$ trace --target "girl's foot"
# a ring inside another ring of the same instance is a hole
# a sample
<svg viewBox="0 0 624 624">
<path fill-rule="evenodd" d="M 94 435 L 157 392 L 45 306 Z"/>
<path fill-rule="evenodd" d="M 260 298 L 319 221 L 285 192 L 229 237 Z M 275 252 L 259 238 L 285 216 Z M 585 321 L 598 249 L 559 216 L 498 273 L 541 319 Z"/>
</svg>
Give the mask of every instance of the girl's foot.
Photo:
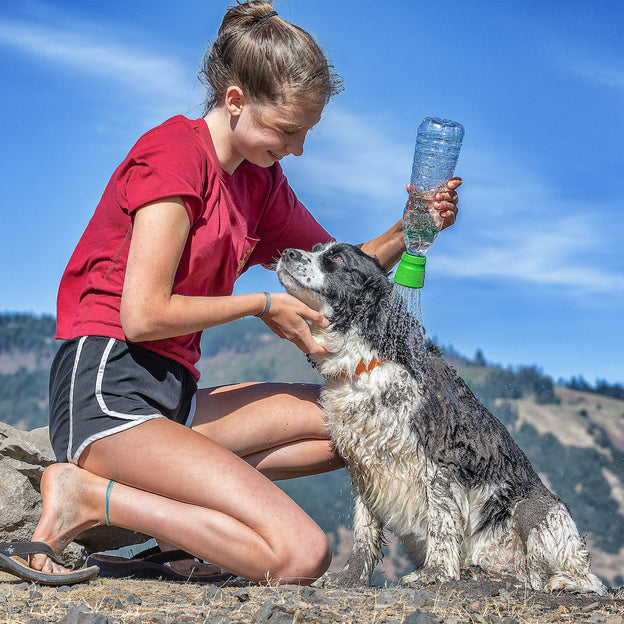
<svg viewBox="0 0 624 624">
<path fill-rule="evenodd" d="M 60 554 L 74 538 L 87 529 L 104 523 L 105 491 L 107 480 L 86 471 L 72 464 L 63 463 L 50 465 L 45 471 L 41 483 L 41 493 L 43 501 L 43 513 L 32 538 L 33 541 L 42 541 L 49 545 L 55 553 Z M 46 555 L 33 555 L 28 563 L 33 569 L 48 573 L 64 573 L 69 570 L 53 562 Z"/>
</svg>

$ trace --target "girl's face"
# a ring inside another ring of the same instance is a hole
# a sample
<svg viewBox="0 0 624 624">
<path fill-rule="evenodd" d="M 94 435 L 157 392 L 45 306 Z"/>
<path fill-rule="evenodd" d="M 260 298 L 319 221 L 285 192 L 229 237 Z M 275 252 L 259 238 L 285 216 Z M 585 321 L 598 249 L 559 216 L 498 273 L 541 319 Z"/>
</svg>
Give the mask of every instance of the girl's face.
<svg viewBox="0 0 624 624">
<path fill-rule="evenodd" d="M 247 102 L 241 109 L 232 138 L 232 148 L 238 156 L 262 167 L 268 167 L 290 154 L 297 156 L 302 154 L 307 133 L 320 119 L 325 103 L 321 98 L 317 100 L 307 100 L 303 103 L 284 105 L 261 105 Z"/>
</svg>

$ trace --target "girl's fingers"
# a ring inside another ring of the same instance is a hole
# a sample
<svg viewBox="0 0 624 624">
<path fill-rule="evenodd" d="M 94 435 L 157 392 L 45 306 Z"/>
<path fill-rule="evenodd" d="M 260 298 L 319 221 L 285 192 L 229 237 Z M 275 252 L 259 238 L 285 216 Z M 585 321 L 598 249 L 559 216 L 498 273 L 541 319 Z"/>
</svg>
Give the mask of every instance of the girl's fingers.
<svg viewBox="0 0 624 624">
<path fill-rule="evenodd" d="M 287 293 L 277 293 L 271 296 L 274 303 L 265 317 L 261 318 L 272 331 L 282 338 L 286 339 L 295 344 L 303 353 L 312 354 L 327 353 L 326 349 L 318 344 L 312 336 L 308 322 L 323 327 L 329 326 L 329 320 L 320 313 Z"/>
</svg>

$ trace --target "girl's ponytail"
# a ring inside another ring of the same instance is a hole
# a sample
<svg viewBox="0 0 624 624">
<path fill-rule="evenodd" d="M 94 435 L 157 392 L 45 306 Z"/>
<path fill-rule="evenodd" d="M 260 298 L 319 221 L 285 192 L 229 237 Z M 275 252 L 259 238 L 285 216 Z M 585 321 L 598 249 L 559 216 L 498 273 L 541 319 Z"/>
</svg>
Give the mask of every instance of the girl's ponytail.
<svg viewBox="0 0 624 624">
<path fill-rule="evenodd" d="M 274 9 L 272 3 L 261 0 L 247 0 L 229 8 L 225 15 L 215 40 L 204 57 L 198 76 L 207 89 L 205 114 L 223 98 L 228 87 L 234 84 L 240 86 L 250 100 L 260 104 L 283 104 L 292 100 L 322 97 L 326 102 L 342 90 L 342 80 L 316 42 L 306 31 L 281 18 Z"/>
</svg>

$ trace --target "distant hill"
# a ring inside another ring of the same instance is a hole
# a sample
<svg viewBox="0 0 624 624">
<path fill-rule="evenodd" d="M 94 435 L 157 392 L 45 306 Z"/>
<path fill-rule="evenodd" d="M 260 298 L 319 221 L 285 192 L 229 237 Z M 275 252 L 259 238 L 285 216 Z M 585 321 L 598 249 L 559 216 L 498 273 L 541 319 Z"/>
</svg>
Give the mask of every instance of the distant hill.
<svg viewBox="0 0 624 624">
<path fill-rule="evenodd" d="M 504 368 L 487 363 L 480 351 L 471 360 L 450 350 L 444 356 L 467 382 L 480 400 L 505 424 L 549 487 L 568 503 L 581 532 L 586 533 L 595 570 L 608 582 L 618 586 L 624 584 L 624 403 L 622 386 L 602 383 L 593 388 L 582 379 L 557 385 L 535 367 Z M 47 390 L 49 366 L 56 349 L 53 318 L 18 314 L 0 314 L 0 420 L 24 429 L 47 425 Z M 272 334 L 258 319 L 244 319 L 206 332 L 202 341 L 202 358 L 199 364 L 203 387 L 246 381 L 291 381 L 320 383 L 320 378 L 294 346 Z M 347 552 L 351 514 L 350 485 L 344 469 L 333 473 L 284 482 L 279 484 L 311 514 L 331 537 L 339 560 Z M 385 573 L 390 579 L 402 573 L 406 563 L 400 551 L 391 544 L 384 566 Z"/>
</svg>

